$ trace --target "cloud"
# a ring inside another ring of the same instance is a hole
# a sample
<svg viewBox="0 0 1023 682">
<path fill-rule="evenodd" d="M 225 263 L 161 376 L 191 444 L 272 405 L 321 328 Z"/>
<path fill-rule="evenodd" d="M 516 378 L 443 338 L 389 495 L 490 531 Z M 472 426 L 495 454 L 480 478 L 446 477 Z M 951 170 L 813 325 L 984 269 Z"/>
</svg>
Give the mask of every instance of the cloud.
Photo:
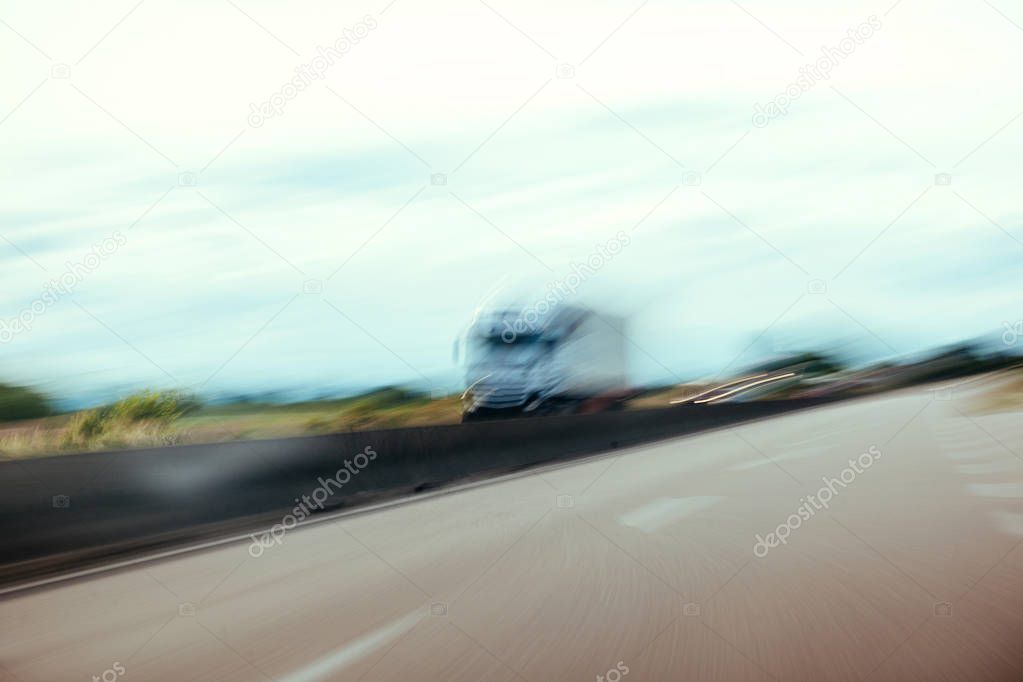
<svg viewBox="0 0 1023 682">
<path fill-rule="evenodd" d="M 445 3 L 428 6 L 399 2 L 303 5 L 302 12 L 271 2 L 144 4 L 9 8 L 0 58 L 24 67 L 6 72 L 0 98 L 5 194 L 0 233 L 46 269 L 0 241 L 0 260 L 10 283 L 0 295 L 5 320 L 34 299 L 45 282 L 113 230 L 126 231 L 128 244 L 6 349 L 5 374 L 62 392 L 171 381 L 164 372 L 212 390 L 309 384 L 341 386 L 427 377 L 452 381 L 451 342 L 483 294 L 511 277 L 547 283 L 619 230 L 629 231 L 634 243 L 588 283 L 586 295 L 633 311 L 631 335 L 642 349 L 633 361 L 637 380 L 720 370 L 767 325 L 822 343 L 840 334 L 887 338 L 901 351 L 997 328 L 1013 314 L 1019 283 L 1011 265 L 1023 233 L 1014 196 L 1021 177 L 1014 160 L 1023 140 L 1013 84 L 1022 48 L 1008 22 L 982 5 L 945 14 L 913 7 L 837 8 L 804 1 L 749 7 L 755 18 L 730 3 L 654 1 L 632 9 L 617 3 Z M 873 12 L 884 26 L 765 129 L 752 126 L 753 107 L 779 93 L 824 46 L 834 45 Z M 258 129 L 247 125 L 251 104 L 264 101 L 367 14 L 379 25 Z M 856 318 L 853 322 L 820 297 L 791 305 L 817 277 L 828 282 L 828 297 Z M 322 295 L 301 294 L 307 280 L 322 280 Z M 71 78 L 52 78 L 54 64 L 68 64 Z M 951 173 L 952 186 L 934 184 L 938 173 Z"/>
</svg>

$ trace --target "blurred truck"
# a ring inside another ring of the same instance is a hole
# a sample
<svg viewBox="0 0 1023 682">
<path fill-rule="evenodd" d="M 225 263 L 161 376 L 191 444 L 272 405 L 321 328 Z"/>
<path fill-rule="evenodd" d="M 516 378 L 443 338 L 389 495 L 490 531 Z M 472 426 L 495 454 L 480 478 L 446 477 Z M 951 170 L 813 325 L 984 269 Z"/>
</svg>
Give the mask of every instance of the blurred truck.
<svg viewBox="0 0 1023 682">
<path fill-rule="evenodd" d="M 466 389 L 462 396 L 462 422 L 503 416 L 576 413 L 620 408 L 627 394 L 624 325 L 623 318 L 601 314 L 580 306 L 564 304 L 529 308 L 505 307 L 479 310 L 455 346 L 456 361 L 464 367 Z"/>
</svg>

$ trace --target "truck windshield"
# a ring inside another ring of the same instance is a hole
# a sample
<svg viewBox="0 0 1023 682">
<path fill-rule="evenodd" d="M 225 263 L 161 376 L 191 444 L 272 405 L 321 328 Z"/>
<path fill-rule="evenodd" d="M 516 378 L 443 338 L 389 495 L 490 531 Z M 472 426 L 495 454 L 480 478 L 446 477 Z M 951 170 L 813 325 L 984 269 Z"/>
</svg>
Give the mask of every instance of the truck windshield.
<svg viewBox="0 0 1023 682">
<path fill-rule="evenodd" d="M 538 335 L 529 335 L 520 334 L 516 335 L 508 335 L 509 337 L 496 336 L 487 338 L 490 346 L 517 346 L 521 347 L 536 346 L 540 344 L 543 339 Z"/>
<path fill-rule="evenodd" d="M 538 335 L 517 335 L 512 338 L 502 338 L 501 336 L 487 337 L 480 346 L 477 360 L 487 363 L 510 364 L 525 364 L 533 361 L 543 354 L 546 342 Z"/>
</svg>

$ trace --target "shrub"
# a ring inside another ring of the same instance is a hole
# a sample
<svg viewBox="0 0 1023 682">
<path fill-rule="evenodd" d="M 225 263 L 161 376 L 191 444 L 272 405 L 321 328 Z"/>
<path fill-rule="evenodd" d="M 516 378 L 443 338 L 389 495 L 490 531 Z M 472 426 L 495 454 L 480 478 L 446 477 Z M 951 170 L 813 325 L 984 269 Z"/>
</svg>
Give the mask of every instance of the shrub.
<svg viewBox="0 0 1023 682">
<path fill-rule="evenodd" d="M 133 422 L 145 420 L 166 421 L 173 421 L 188 412 L 197 408 L 198 404 L 196 400 L 179 392 L 174 391 L 162 392 L 144 391 L 127 397 L 104 409 L 109 410 L 109 418 L 113 420 L 122 420 Z"/>
<path fill-rule="evenodd" d="M 176 391 L 159 392 L 145 391 L 128 396 L 110 405 L 80 412 L 73 416 L 64 433 L 64 446 L 74 448 L 88 448 L 98 445 L 130 444 L 153 440 L 160 442 L 167 440 L 166 431 L 169 424 L 198 407 L 198 402 L 192 397 Z"/>
</svg>

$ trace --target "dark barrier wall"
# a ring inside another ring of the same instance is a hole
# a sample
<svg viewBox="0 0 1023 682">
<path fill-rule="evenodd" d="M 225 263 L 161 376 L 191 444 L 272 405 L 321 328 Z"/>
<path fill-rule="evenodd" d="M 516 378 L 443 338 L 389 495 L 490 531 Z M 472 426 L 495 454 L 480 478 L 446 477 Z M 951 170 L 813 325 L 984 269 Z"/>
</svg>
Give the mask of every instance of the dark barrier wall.
<svg viewBox="0 0 1023 682">
<path fill-rule="evenodd" d="M 70 455 L 0 463 L 0 515 L 3 531 L 0 582 L 18 581 L 75 567 L 101 556 L 108 560 L 122 552 L 154 549 L 210 536 L 211 529 L 234 532 L 264 529 L 296 506 L 295 499 L 310 494 L 358 453 L 369 447 L 378 455 L 341 487 L 333 486 L 324 507 L 334 509 L 398 497 L 468 479 L 487 476 L 823 404 L 825 399 L 675 406 L 668 408 L 345 433 L 319 436 Z"/>
</svg>

